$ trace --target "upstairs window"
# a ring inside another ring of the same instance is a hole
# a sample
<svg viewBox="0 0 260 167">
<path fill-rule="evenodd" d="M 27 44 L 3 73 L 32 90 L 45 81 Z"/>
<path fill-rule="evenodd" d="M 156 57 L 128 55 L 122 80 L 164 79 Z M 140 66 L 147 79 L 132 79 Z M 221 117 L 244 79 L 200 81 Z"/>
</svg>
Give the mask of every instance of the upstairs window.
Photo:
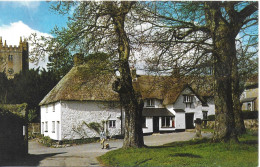
<svg viewBox="0 0 260 167">
<path fill-rule="evenodd" d="M 208 111 L 202 111 L 203 115 L 203 120 L 209 119 L 208 118 Z"/>
<path fill-rule="evenodd" d="M 55 104 L 53 104 L 52 107 L 53 112 L 55 112 Z"/>
<path fill-rule="evenodd" d="M 193 96 L 191 95 L 184 95 L 183 98 L 183 102 L 186 103 L 192 103 L 193 101 Z"/>
<path fill-rule="evenodd" d="M 147 105 L 145 106 L 150 107 L 155 107 L 155 99 L 147 99 Z"/>
</svg>

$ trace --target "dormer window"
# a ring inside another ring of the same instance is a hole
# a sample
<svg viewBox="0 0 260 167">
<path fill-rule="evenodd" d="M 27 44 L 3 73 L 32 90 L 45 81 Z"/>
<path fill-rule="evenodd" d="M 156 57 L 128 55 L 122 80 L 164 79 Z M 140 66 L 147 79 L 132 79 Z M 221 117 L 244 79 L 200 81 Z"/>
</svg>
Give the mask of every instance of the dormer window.
<svg viewBox="0 0 260 167">
<path fill-rule="evenodd" d="M 155 107 L 155 99 L 147 99 L 147 103 L 146 107 Z"/>
<path fill-rule="evenodd" d="M 184 95 L 183 98 L 183 102 L 186 103 L 192 103 L 193 101 L 193 96 L 191 95 Z"/>
</svg>

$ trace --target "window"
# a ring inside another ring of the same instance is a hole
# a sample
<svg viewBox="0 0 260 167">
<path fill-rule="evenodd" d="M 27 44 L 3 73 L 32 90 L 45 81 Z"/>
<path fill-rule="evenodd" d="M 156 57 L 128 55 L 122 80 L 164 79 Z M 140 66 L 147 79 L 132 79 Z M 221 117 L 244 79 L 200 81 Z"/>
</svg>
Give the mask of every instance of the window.
<svg viewBox="0 0 260 167">
<path fill-rule="evenodd" d="M 251 103 L 247 103 L 247 110 L 252 111 L 252 107 Z"/>
<path fill-rule="evenodd" d="M 203 120 L 209 119 L 208 118 L 208 111 L 202 111 L 203 115 Z"/>
<path fill-rule="evenodd" d="M 48 105 L 46 105 L 46 113 L 48 113 Z"/>
<path fill-rule="evenodd" d="M 116 121 L 114 120 L 109 120 L 109 128 L 115 128 L 116 126 Z"/>
<path fill-rule="evenodd" d="M 172 117 L 162 117 L 162 121 L 161 124 L 162 122 L 162 127 L 171 127 L 170 124 L 172 121 Z"/>
<path fill-rule="evenodd" d="M 48 121 L 46 121 L 45 124 L 45 132 L 48 132 Z"/>
<path fill-rule="evenodd" d="M 41 131 L 43 135 L 44 132 L 44 122 L 42 122 L 42 124 L 41 129 L 42 127 Z"/>
<path fill-rule="evenodd" d="M 13 55 L 9 55 L 8 57 L 8 61 L 13 61 Z"/>
<path fill-rule="evenodd" d="M 55 104 L 53 104 L 52 107 L 53 112 L 55 112 Z"/>
<path fill-rule="evenodd" d="M 193 96 L 191 95 L 184 95 L 183 98 L 184 96 L 183 101 L 185 103 L 192 103 L 193 101 Z"/>
<path fill-rule="evenodd" d="M 142 117 L 142 128 L 146 128 L 146 117 Z"/>
<path fill-rule="evenodd" d="M 145 106 L 150 107 L 155 107 L 155 99 L 147 99 L 147 105 Z"/>
<path fill-rule="evenodd" d="M 55 133 L 55 121 L 52 121 L 52 133 Z"/>
</svg>

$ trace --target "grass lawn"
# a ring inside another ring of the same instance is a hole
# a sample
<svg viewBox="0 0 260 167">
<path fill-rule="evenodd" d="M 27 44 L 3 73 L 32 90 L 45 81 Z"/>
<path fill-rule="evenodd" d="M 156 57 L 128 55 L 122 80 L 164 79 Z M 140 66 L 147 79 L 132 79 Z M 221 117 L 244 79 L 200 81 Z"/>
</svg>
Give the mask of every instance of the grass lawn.
<svg viewBox="0 0 260 167">
<path fill-rule="evenodd" d="M 250 167 L 258 166 L 258 136 L 257 132 L 248 132 L 247 134 L 242 136 L 239 138 L 240 142 L 239 144 L 217 143 L 211 143 L 209 139 L 194 140 L 183 142 L 176 142 L 167 144 L 162 146 L 152 147 L 137 149 L 120 149 L 113 151 L 111 151 L 102 156 L 98 158 L 101 163 L 106 166 L 197 166 L 201 167 L 203 166 L 240 167 L 238 166 L 245 167 L 247 166 Z"/>
</svg>

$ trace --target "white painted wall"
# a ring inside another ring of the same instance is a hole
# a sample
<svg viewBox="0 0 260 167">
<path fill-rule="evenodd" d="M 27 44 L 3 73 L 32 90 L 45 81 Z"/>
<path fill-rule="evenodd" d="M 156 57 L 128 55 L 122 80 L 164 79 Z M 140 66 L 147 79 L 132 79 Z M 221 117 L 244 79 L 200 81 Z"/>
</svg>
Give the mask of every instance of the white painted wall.
<svg viewBox="0 0 260 167">
<path fill-rule="evenodd" d="M 153 117 L 146 117 L 146 128 L 142 128 L 144 134 L 145 133 L 152 133 L 153 131 Z"/>
<path fill-rule="evenodd" d="M 175 119 L 175 129 L 178 130 L 182 129 L 186 129 L 185 114 L 184 112 L 176 112 Z"/>
<path fill-rule="evenodd" d="M 121 121 L 120 117 L 121 115 L 121 111 L 119 106 L 115 108 L 110 106 L 109 102 L 82 101 L 62 101 L 61 104 L 61 110 L 62 114 L 61 119 L 61 139 L 70 139 L 68 140 L 75 139 L 86 138 L 99 137 L 99 134 L 92 129 L 88 128 L 83 122 L 85 121 L 87 123 L 96 122 L 102 124 L 102 121 L 109 120 L 115 120 L 116 122 L 116 127 L 114 128 L 109 128 L 107 123 L 106 127 L 108 131 L 107 136 L 120 135 L 121 133 Z"/>
<path fill-rule="evenodd" d="M 208 115 L 215 115 L 215 109 L 214 100 L 213 98 L 208 101 L 208 106 L 202 106 L 202 102 L 194 95 L 193 99 L 193 103 L 191 104 L 192 105 L 183 103 L 183 95 L 186 94 L 193 94 L 191 90 L 188 88 L 186 88 L 181 94 L 173 105 L 167 105 L 166 108 L 175 115 L 175 124 L 176 129 L 184 129 L 186 128 L 185 117 L 185 113 L 190 113 L 194 113 L 194 119 L 195 121 L 198 117 L 199 118 L 203 119 L 203 112 L 201 111 L 208 111 Z M 186 112 L 184 113 L 180 112 L 175 112 L 174 109 L 182 109 Z"/>
<path fill-rule="evenodd" d="M 52 139 L 56 140 L 60 140 L 61 138 L 60 131 L 61 133 L 61 127 L 58 127 L 57 124 L 58 122 L 61 123 L 61 103 L 59 102 L 55 102 L 57 103 L 53 103 L 46 105 L 41 106 L 41 133 L 45 135 L 43 136 L 48 136 Z M 54 128 L 53 130 L 52 123 L 54 120 Z M 46 129 L 46 121 L 48 125 L 48 129 Z"/>
</svg>

